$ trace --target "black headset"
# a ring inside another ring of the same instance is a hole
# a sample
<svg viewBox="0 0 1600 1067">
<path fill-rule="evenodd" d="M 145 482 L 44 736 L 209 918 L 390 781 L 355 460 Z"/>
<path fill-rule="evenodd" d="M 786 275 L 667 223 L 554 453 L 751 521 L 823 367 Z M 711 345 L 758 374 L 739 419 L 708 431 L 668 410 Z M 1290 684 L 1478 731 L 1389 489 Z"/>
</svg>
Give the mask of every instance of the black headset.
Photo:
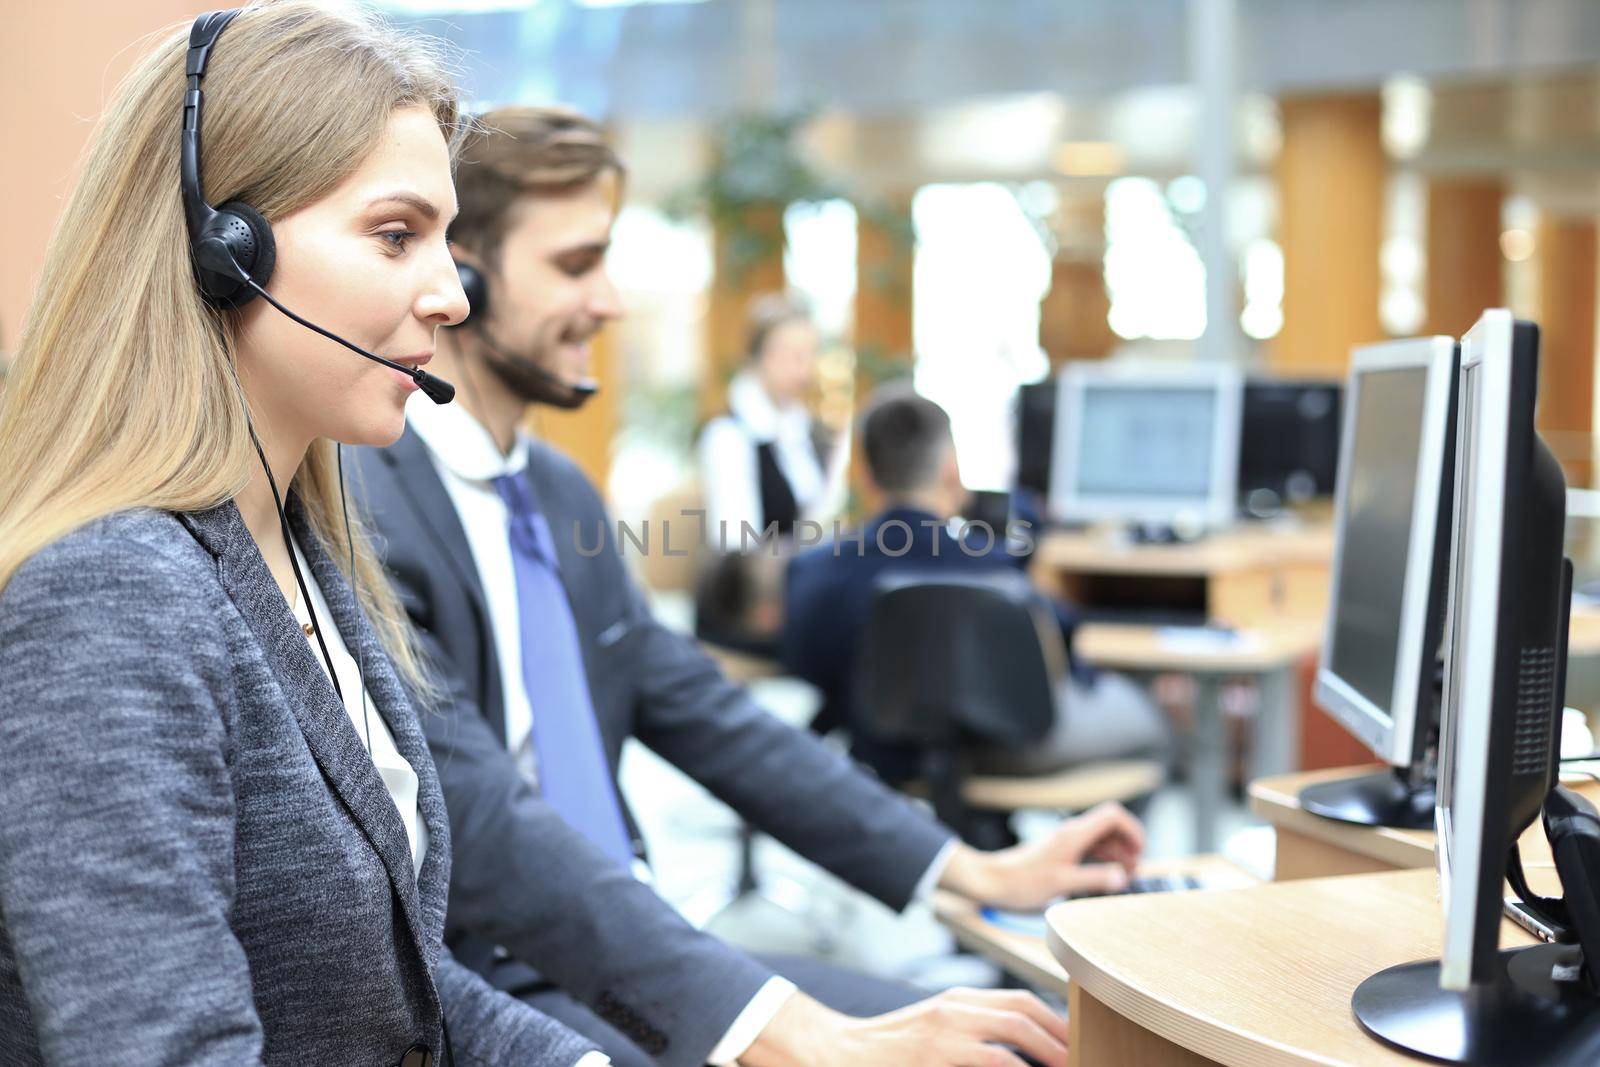
<svg viewBox="0 0 1600 1067">
<path fill-rule="evenodd" d="M 264 289 L 275 267 L 275 242 L 270 224 L 255 208 L 237 199 L 214 209 L 204 197 L 200 163 L 203 96 L 201 85 L 211 52 L 223 30 L 240 14 L 239 8 L 202 14 L 192 26 L 186 63 L 188 83 L 184 101 L 180 164 L 182 196 L 196 284 L 207 305 L 220 310 L 237 309 L 258 296 L 295 322 L 367 358 L 407 374 L 430 399 L 442 405 L 454 398 L 454 386 L 418 368 L 408 367 L 372 353 L 291 312 Z M 248 429 L 272 492 L 295 580 L 312 622 L 312 629 L 341 705 L 345 700 L 297 556 L 281 495 L 252 424 Z M 337 450 L 342 510 L 350 552 L 349 581 L 355 582 L 354 540 L 351 536 L 341 448 Z M 420 1045 L 406 1051 L 399 1067 L 431 1063 L 432 1053 Z M 358 641 L 357 660 L 363 715 L 368 714 L 363 661 Z M 446 1057 L 453 1067 L 455 1063 L 441 1003 L 441 1033 Z M 365 741 L 370 755 L 370 723 Z"/>
<path fill-rule="evenodd" d="M 489 281 L 482 272 L 470 264 L 456 260 L 459 281 L 469 305 L 469 312 L 466 322 L 471 322 L 474 327 L 481 327 L 486 320 L 489 303 Z"/>
<path fill-rule="evenodd" d="M 491 334 L 486 323 L 490 302 L 490 285 L 486 274 L 473 265 L 456 260 L 458 278 L 469 305 L 469 314 L 461 325 L 470 327 L 478 334 L 489 357 L 535 379 L 534 394 L 526 398 L 558 408 L 573 410 L 580 407 L 599 391 L 599 384 L 591 378 L 571 384 L 528 358 L 508 352 Z M 470 375 L 466 380 L 470 390 Z"/>
<path fill-rule="evenodd" d="M 214 209 L 204 196 L 200 165 L 203 94 L 201 87 L 212 49 L 222 32 L 240 12 L 236 9 L 203 14 L 196 19 L 191 32 L 186 65 L 188 84 L 184 102 L 180 170 L 183 203 L 197 286 L 206 302 L 215 309 L 238 309 L 258 295 L 292 320 L 369 359 L 408 375 L 437 404 L 452 401 L 455 387 L 419 368 L 409 367 L 372 353 L 298 316 L 276 300 L 265 288 L 275 266 L 275 242 L 270 223 L 252 206 L 236 199 Z"/>
<path fill-rule="evenodd" d="M 275 243 L 270 225 L 260 213 L 243 201 L 229 201 L 219 210 L 207 203 L 203 191 L 200 162 L 203 97 L 201 85 L 213 46 L 224 29 L 240 12 L 236 9 L 201 14 L 192 28 L 186 66 L 188 85 L 184 103 L 180 164 L 184 208 L 198 286 L 207 303 L 219 309 L 238 308 L 255 297 L 248 278 L 263 286 L 269 281 L 275 266 Z"/>
</svg>

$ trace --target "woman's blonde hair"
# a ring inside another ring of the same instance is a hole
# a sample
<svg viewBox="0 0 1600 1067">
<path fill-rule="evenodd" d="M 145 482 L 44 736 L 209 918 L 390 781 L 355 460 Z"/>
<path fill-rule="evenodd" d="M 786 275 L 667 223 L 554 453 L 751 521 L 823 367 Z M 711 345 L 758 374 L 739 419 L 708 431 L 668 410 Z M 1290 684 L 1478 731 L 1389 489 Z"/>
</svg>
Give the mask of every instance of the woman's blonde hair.
<svg viewBox="0 0 1600 1067">
<path fill-rule="evenodd" d="M 50 243 L 0 407 L 0 590 L 33 553 L 89 521 L 131 507 L 200 512 L 237 496 L 259 465 L 234 371 L 233 313 L 213 311 L 201 299 L 194 280 L 181 200 L 178 159 L 189 25 L 171 31 L 122 83 L 90 143 L 81 174 Z M 321 198 L 348 176 L 375 147 L 394 108 L 414 104 L 429 108 L 453 146 L 458 123 L 455 85 L 432 40 L 400 32 L 372 13 L 353 8 L 333 11 L 307 0 L 271 0 L 246 7 L 219 38 L 205 80 L 203 183 L 210 203 L 245 200 L 271 221 Z M 404 677 L 421 693 L 429 692 L 408 621 L 362 529 L 345 538 L 333 442 L 316 440 L 292 481 L 311 527 L 343 570 L 354 552 L 353 584 L 371 621 Z"/>
</svg>

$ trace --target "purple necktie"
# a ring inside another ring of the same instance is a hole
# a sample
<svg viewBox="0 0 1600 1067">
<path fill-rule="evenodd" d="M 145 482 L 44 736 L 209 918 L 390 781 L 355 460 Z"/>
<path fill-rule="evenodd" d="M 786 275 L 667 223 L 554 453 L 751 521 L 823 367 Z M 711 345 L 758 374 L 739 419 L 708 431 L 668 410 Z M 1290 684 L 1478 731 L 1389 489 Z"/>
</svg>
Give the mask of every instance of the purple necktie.
<svg viewBox="0 0 1600 1067">
<path fill-rule="evenodd" d="M 541 794 L 565 820 L 625 867 L 631 866 L 634 856 L 596 721 L 571 605 L 560 577 L 555 545 L 548 525 L 523 474 L 497 476 L 492 483 L 507 507 L 520 619 L 523 680 L 532 712 L 532 735 Z"/>
</svg>

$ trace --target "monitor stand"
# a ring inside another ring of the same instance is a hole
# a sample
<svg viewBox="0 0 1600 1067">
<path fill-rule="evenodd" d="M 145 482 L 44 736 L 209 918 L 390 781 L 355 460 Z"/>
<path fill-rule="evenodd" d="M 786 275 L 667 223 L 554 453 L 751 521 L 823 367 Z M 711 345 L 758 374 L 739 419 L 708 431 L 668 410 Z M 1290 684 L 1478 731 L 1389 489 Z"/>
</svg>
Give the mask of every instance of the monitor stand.
<svg viewBox="0 0 1600 1067">
<path fill-rule="evenodd" d="M 1543 944 L 1500 952 L 1494 981 L 1461 992 L 1440 989 L 1438 960 L 1404 964 L 1376 973 L 1357 987 L 1351 1002 L 1358 1022 L 1371 1036 L 1401 1051 L 1449 1063 L 1486 1067 L 1510 1064 L 1539 1064 L 1543 1067 L 1589 1067 L 1600 1062 L 1600 998 L 1582 981 L 1555 981 L 1551 974 L 1558 965 L 1570 971 L 1583 953 L 1577 946 Z"/>
<path fill-rule="evenodd" d="M 1406 771 L 1392 768 L 1373 773 L 1309 785 L 1300 790 L 1299 801 L 1304 810 L 1325 818 L 1360 825 L 1407 829 L 1430 830 L 1434 827 L 1435 788 L 1432 780 L 1414 785 Z"/>
<path fill-rule="evenodd" d="M 1124 534 L 1128 542 L 1135 544 L 1178 544 L 1187 540 L 1179 532 L 1174 524 L 1160 521 L 1135 521 L 1125 524 Z"/>
<path fill-rule="evenodd" d="M 1544 944 L 1499 952 L 1493 979 L 1462 992 L 1439 989 L 1439 961 L 1424 961 L 1391 967 L 1368 978 L 1354 992 L 1351 1005 L 1360 1025 L 1377 1039 L 1404 1051 L 1452 1063 L 1471 1065 L 1538 1064 L 1557 1067 L 1600 1064 L 1600 816 L 1588 801 L 1558 784 L 1545 801 L 1543 819 L 1564 893 L 1560 901 L 1535 898 L 1547 912 L 1558 912 L 1563 938 L 1577 943 Z M 1520 861 L 1512 851 L 1513 879 L 1524 899 L 1530 899 Z"/>
</svg>

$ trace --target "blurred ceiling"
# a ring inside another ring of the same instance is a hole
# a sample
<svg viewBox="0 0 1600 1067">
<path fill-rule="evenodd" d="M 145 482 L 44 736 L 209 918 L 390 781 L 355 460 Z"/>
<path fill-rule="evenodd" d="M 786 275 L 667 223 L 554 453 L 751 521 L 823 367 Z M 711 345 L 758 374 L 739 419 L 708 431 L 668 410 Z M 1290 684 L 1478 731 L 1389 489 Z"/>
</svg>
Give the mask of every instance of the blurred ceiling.
<svg viewBox="0 0 1600 1067">
<path fill-rule="evenodd" d="M 697 3 L 607 3 L 537 0 L 485 11 L 483 0 L 388 0 L 386 7 L 449 37 L 470 53 L 469 89 L 486 103 L 556 98 L 603 116 L 649 117 L 694 116 L 817 105 L 863 114 L 905 111 L 992 95 L 1050 91 L 1074 98 L 1187 82 L 1187 0 L 703 0 Z M 1600 5 L 1591 0 L 1237 0 L 1241 88 L 1276 94 L 1374 86 L 1399 72 L 1432 78 L 1497 76 L 1600 61 Z"/>
<path fill-rule="evenodd" d="M 494 0 L 388 0 L 397 15 L 450 38 L 466 51 L 468 92 L 481 103 L 563 101 L 613 121 L 629 158 L 649 162 L 633 169 L 633 195 L 652 198 L 688 184 L 704 166 L 707 121 L 738 112 L 816 108 L 806 147 L 818 165 L 876 193 L 934 181 L 990 178 L 1101 181 L 1111 172 L 1170 176 L 1191 171 L 1200 105 L 1188 82 L 1188 3 L 1183 0 L 713 0 L 659 3 L 543 0 L 492 10 Z M 1498 173 L 1541 202 L 1569 211 L 1600 211 L 1600 3 L 1595 0 L 1236 0 L 1241 101 L 1237 131 L 1243 173 L 1270 165 L 1278 140 L 1275 98 L 1287 94 L 1385 89 L 1385 138 L 1400 165 L 1431 173 Z"/>
</svg>

